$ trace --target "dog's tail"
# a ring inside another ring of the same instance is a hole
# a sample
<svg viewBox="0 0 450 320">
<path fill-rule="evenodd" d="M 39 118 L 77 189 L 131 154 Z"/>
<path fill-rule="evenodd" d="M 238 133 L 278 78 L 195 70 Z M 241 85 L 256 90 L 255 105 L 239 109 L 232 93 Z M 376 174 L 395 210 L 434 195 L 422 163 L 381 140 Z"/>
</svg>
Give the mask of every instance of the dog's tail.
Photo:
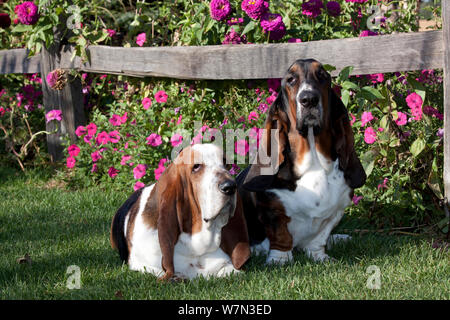
<svg viewBox="0 0 450 320">
<path fill-rule="evenodd" d="M 112 248 L 118 250 L 121 260 L 127 262 L 129 254 L 128 246 L 124 229 L 126 217 L 132 206 L 136 203 L 140 196 L 144 188 L 141 188 L 133 193 L 117 211 L 114 217 L 111 225 L 110 242 Z"/>
</svg>

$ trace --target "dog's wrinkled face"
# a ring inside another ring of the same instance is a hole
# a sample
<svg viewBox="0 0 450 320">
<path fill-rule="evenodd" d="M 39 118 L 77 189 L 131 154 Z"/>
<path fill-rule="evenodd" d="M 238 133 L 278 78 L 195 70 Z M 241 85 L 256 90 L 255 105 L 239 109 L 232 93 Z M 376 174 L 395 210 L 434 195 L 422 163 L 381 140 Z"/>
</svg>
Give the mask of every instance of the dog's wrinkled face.
<svg viewBox="0 0 450 320">
<path fill-rule="evenodd" d="M 233 178 L 226 169 L 224 165 L 224 161 L 222 152 L 218 147 L 213 144 L 197 144 L 183 150 L 184 155 L 180 155 L 177 159 L 178 164 L 183 166 L 184 174 L 192 184 L 192 193 L 191 197 L 194 198 L 201 212 L 201 218 L 207 226 L 214 222 L 214 227 L 223 227 L 233 215 L 236 207 L 236 194 L 237 186 Z M 182 164 L 179 162 L 183 160 Z"/>
<path fill-rule="evenodd" d="M 313 59 L 298 60 L 290 67 L 282 81 L 282 87 L 284 94 L 292 113 L 296 118 L 296 128 L 301 135 L 306 137 L 308 133 L 308 127 L 313 127 L 315 135 L 319 134 L 324 126 L 328 111 L 328 93 L 331 83 L 331 77 L 319 62 Z"/>
</svg>

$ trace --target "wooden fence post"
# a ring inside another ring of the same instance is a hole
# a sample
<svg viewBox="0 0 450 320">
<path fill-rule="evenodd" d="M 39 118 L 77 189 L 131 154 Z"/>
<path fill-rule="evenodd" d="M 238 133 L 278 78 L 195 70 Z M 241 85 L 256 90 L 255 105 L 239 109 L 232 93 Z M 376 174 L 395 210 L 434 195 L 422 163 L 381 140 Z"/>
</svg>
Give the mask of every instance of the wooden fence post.
<svg viewBox="0 0 450 320">
<path fill-rule="evenodd" d="M 450 199 L 450 1 L 446 0 L 442 2 L 442 15 L 443 23 L 442 28 L 443 32 L 444 60 L 444 64 L 443 68 L 444 72 L 444 143 L 444 162 L 443 175 L 445 194 L 446 199 Z"/>
<path fill-rule="evenodd" d="M 62 120 L 59 124 L 57 121 L 50 121 L 46 126 L 46 131 L 53 131 L 58 127 L 58 132 L 47 136 L 47 142 L 49 154 L 51 155 L 52 161 L 57 161 L 63 159 L 63 148 L 61 144 L 61 136 L 67 134 L 74 143 L 76 139 L 75 131 L 78 125 L 85 125 L 85 119 L 83 99 L 82 88 L 80 79 L 68 76 L 68 82 L 62 90 L 54 90 L 46 83 L 46 76 L 53 70 L 59 68 L 61 59 L 62 47 L 58 39 L 49 49 L 43 48 L 41 54 L 41 73 L 42 81 L 43 101 L 46 113 L 51 110 L 58 109 L 62 111 Z"/>
</svg>

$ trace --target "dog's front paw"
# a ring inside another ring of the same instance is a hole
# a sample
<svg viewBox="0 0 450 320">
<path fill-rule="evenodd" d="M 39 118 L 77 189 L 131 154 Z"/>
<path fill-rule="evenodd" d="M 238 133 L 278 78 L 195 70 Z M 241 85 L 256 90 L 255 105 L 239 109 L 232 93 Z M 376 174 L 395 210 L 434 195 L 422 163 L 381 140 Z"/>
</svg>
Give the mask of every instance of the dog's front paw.
<svg viewBox="0 0 450 320">
<path fill-rule="evenodd" d="M 218 271 L 216 275 L 218 277 L 224 277 L 232 274 L 236 274 L 240 273 L 240 271 L 234 268 L 233 264 L 229 263 L 231 264 L 227 264 Z"/>
<path fill-rule="evenodd" d="M 281 251 L 274 249 L 270 250 L 269 254 L 266 260 L 266 264 L 270 265 L 273 264 L 278 264 L 282 265 L 288 262 L 293 259 L 292 252 L 293 251 Z"/>
</svg>

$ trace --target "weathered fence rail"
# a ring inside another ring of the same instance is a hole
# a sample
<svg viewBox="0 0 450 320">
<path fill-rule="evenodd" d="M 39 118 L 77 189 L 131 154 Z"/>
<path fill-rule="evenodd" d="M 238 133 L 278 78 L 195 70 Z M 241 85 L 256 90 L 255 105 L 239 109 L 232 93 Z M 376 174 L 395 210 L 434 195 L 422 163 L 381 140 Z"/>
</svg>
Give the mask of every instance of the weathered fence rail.
<svg viewBox="0 0 450 320">
<path fill-rule="evenodd" d="M 81 71 L 108 74 L 117 74 L 140 77 L 161 77 L 208 80 L 280 78 L 294 60 L 301 58 L 313 58 L 337 68 L 331 75 L 336 75 L 346 66 L 354 66 L 352 74 L 366 74 L 444 68 L 444 176 L 445 196 L 450 199 L 450 35 L 450 1 L 442 1 L 443 30 L 345 39 L 326 40 L 301 43 L 203 46 L 127 48 L 103 46 L 92 46 L 88 47 L 89 62 L 84 63 L 77 57 L 71 61 L 73 47 L 55 45 L 38 55 L 28 59 L 26 49 L 0 50 L 0 74 L 40 72 L 43 78 L 54 68 L 76 69 Z M 47 111 L 59 107 L 63 112 L 62 133 L 68 133 L 75 139 L 74 131 L 77 125 L 84 123 L 85 119 L 82 110 L 81 87 L 78 80 L 73 80 L 61 91 L 50 90 L 43 80 L 44 105 Z M 49 151 L 56 160 L 60 154 L 59 134 L 48 138 Z"/>
</svg>

